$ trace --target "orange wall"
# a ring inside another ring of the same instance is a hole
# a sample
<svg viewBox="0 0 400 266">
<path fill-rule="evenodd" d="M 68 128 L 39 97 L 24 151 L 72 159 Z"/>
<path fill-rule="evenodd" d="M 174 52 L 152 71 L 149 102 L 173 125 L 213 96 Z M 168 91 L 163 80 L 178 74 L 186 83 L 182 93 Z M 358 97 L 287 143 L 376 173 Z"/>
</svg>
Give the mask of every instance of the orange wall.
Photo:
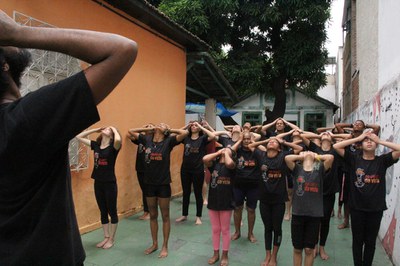
<svg viewBox="0 0 400 266">
<path fill-rule="evenodd" d="M 134 65 L 127 75 L 109 97 L 100 104 L 98 108 L 101 116 L 101 121 L 92 127 L 112 125 L 118 128 L 123 136 L 123 145 L 117 160 L 116 169 L 118 184 L 118 211 L 121 216 L 131 215 L 139 211 L 141 207 L 141 193 L 134 167 L 136 156 L 136 147 L 126 137 L 127 129 L 134 127 L 140 127 L 149 122 L 155 123 L 164 122 L 175 128 L 184 126 L 186 75 L 186 53 L 182 47 L 178 47 L 158 37 L 152 33 L 121 17 L 92 1 L 88 0 L 51 1 L 39 0 L 20 0 L 16 1 L 2 1 L 1 9 L 11 16 L 16 11 L 57 27 L 76 28 L 117 33 L 134 40 L 138 43 L 139 50 L 137 59 Z M 90 177 L 93 157 L 91 153 L 89 168 L 78 173 L 72 172 L 73 191 L 76 211 L 81 232 L 90 231 L 100 226 L 100 218 L 93 191 L 93 181 Z M 171 160 L 172 193 L 174 195 L 181 193 L 180 180 L 180 169 L 182 150 L 179 146 L 174 149 Z"/>
</svg>

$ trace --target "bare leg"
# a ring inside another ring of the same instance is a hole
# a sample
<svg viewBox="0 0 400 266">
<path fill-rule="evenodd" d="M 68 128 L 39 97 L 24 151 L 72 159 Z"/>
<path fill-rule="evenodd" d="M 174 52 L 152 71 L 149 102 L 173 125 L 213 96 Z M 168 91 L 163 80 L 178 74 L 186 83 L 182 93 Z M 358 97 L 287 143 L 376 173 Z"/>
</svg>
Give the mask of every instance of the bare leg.
<svg viewBox="0 0 400 266">
<path fill-rule="evenodd" d="M 234 217 L 235 233 L 231 236 L 231 240 L 237 240 L 241 235 L 241 228 L 240 230 L 242 217 L 243 206 L 238 206 L 234 211 Z"/>
<path fill-rule="evenodd" d="M 294 248 L 293 257 L 293 265 L 296 266 L 301 266 L 302 264 L 302 254 L 303 250 L 297 249 Z"/>
<path fill-rule="evenodd" d="M 212 257 L 208 260 L 208 264 L 210 264 L 211 265 L 216 263 L 219 259 L 219 250 L 214 250 L 214 253 Z"/>
<path fill-rule="evenodd" d="M 303 249 L 305 250 L 305 256 L 304 265 L 307 266 L 312 266 L 314 261 L 314 255 L 313 251 L 314 249 L 307 248 Z"/>
<path fill-rule="evenodd" d="M 168 243 L 170 232 L 170 198 L 159 198 L 159 204 L 162 216 L 163 226 L 163 245 L 161 251 L 159 255 L 159 258 L 164 258 L 168 256 Z"/>
<path fill-rule="evenodd" d="M 112 222 L 109 227 L 110 237 L 109 237 L 107 242 L 104 244 L 103 249 L 108 249 L 112 247 L 114 245 L 115 241 L 115 236 L 118 224 L 118 223 L 113 224 Z"/>
<path fill-rule="evenodd" d="M 342 229 L 350 227 L 349 226 L 349 215 L 350 211 L 349 208 L 348 203 L 344 203 L 344 219 L 343 223 L 338 226 L 338 229 Z"/>
<path fill-rule="evenodd" d="M 108 223 L 106 224 L 102 224 L 103 231 L 104 235 L 104 237 L 103 241 L 99 242 L 96 246 L 98 248 L 102 248 L 106 243 L 109 240 L 110 236 L 109 229 L 109 225 Z"/>
<path fill-rule="evenodd" d="M 157 240 L 158 232 L 158 220 L 157 222 L 158 215 L 157 198 L 155 197 L 147 197 L 146 199 L 148 204 L 150 215 L 150 227 L 153 244 L 143 252 L 147 255 L 152 253 L 158 249 L 158 238 Z"/>
<path fill-rule="evenodd" d="M 292 200 L 293 190 L 294 189 L 288 189 L 288 199 L 289 199 L 286 203 L 285 201 L 286 210 L 284 218 L 284 220 L 289 221 L 291 217 Z"/>
<path fill-rule="evenodd" d="M 276 266 L 277 264 L 277 255 L 279 248 L 279 246 L 275 246 L 274 244 L 273 250 L 270 261 L 269 262 L 268 266 Z"/>
<path fill-rule="evenodd" d="M 257 240 L 254 236 L 253 232 L 256 216 L 255 210 L 248 207 L 247 208 L 248 226 L 248 238 L 251 243 L 253 243 L 257 242 Z"/>
<path fill-rule="evenodd" d="M 204 178 L 203 187 L 202 186 L 203 201 L 203 205 L 207 205 L 208 203 L 207 199 L 207 195 L 208 185 L 206 180 L 207 178 Z M 209 176 L 209 171 L 207 170 L 204 171 L 205 177 L 207 176 L 207 173 Z"/>
</svg>

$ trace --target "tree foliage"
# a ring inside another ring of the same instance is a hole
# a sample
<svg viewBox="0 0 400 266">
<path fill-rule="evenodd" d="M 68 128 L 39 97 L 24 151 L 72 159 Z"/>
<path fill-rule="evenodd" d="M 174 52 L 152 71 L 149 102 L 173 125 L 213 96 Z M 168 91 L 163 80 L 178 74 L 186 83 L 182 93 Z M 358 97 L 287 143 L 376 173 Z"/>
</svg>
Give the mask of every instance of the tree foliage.
<svg viewBox="0 0 400 266">
<path fill-rule="evenodd" d="M 323 47 L 327 37 L 325 26 L 330 14 L 330 6 L 331 0 L 155 0 L 150 2 L 156 6 L 169 17 L 208 43 L 213 48 L 212 55 L 230 82 L 240 95 L 246 95 L 258 92 L 275 95 L 274 111 L 267 113 L 269 120 L 284 115 L 286 98 L 285 89 L 296 87 L 301 89 L 307 95 L 315 95 L 318 89 L 326 83 L 324 68 L 327 57 L 327 50 Z"/>
</svg>

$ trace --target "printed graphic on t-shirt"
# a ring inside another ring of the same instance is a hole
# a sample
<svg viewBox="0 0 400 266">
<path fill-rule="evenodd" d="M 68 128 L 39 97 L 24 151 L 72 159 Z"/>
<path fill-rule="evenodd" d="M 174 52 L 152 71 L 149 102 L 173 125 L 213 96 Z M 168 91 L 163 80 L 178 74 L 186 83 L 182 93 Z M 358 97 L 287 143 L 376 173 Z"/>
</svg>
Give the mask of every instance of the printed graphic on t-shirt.
<svg viewBox="0 0 400 266">
<path fill-rule="evenodd" d="M 246 161 L 243 156 L 240 156 L 237 161 L 237 169 L 242 169 L 246 167 L 254 167 L 256 164 L 255 160 L 248 160 Z"/>
<path fill-rule="evenodd" d="M 139 144 L 138 147 L 138 153 L 142 153 L 145 149 L 143 144 Z"/>
<path fill-rule="evenodd" d="M 264 182 L 268 182 L 268 178 L 267 173 L 268 169 L 269 169 L 267 165 L 263 164 L 261 167 L 262 174 L 262 178 Z"/>
<path fill-rule="evenodd" d="M 199 147 L 193 147 L 189 144 L 185 144 L 184 154 L 185 156 L 189 156 L 192 152 L 192 154 L 195 153 L 199 153 Z"/>
<path fill-rule="evenodd" d="M 94 155 L 94 168 L 98 168 L 98 165 L 99 153 L 95 152 Z"/>
<path fill-rule="evenodd" d="M 147 148 L 145 151 L 145 162 L 149 164 L 151 161 L 150 156 L 151 152 L 151 148 Z"/>
<path fill-rule="evenodd" d="M 211 177 L 212 177 L 210 185 L 212 188 L 216 188 L 217 187 L 217 183 L 218 171 L 216 170 L 215 169 L 212 173 Z"/>
<path fill-rule="evenodd" d="M 365 173 L 364 170 L 365 169 L 357 168 L 356 173 L 356 181 L 354 183 L 357 188 L 361 188 L 365 185 L 364 180 Z"/>
<path fill-rule="evenodd" d="M 303 185 L 305 184 L 305 180 L 303 176 L 298 176 L 300 177 L 297 177 L 296 181 L 298 186 L 296 191 L 296 195 L 301 196 L 303 196 L 305 191 L 304 192 L 304 188 Z"/>
</svg>

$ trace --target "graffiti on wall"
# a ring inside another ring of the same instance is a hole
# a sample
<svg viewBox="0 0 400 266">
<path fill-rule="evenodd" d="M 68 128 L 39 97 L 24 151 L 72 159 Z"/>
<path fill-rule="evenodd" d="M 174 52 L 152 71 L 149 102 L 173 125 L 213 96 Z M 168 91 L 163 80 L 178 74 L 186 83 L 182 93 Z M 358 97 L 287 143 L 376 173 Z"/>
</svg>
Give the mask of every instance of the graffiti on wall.
<svg viewBox="0 0 400 266">
<path fill-rule="evenodd" d="M 395 81 L 389 83 L 385 86 L 371 99 L 350 115 L 349 120 L 353 121 L 360 119 L 367 123 L 379 124 L 381 128 L 380 137 L 381 139 L 397 143 L 400 143 L 400 121 L 399 117 L 400 111 L 400 74 Z M 400 218 L 400 199 L 398 195 L 400 194 L 400 162 L 395 164 L 387 170 L 386 179 L 386 201 L 388 209 L 384 213 L 379 233 L 379 237 L 387 253 L 395 265 L 400 264 L 400 223 L 396 223 Z M 377 153 L 381 154 L 389 152 L 389 149 L 381 145 Z"/>
</svg>

